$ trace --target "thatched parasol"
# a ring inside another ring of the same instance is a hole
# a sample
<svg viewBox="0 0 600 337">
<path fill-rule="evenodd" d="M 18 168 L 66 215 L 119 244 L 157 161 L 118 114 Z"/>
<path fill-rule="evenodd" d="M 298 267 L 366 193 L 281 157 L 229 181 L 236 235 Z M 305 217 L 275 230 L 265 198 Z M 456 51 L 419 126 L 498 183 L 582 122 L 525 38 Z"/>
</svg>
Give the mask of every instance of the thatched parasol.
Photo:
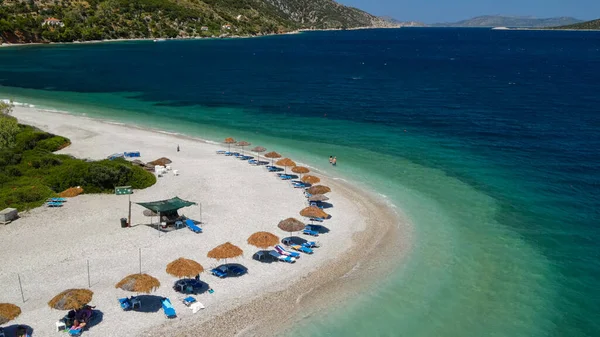
<svg viewBox="0 0 600 337">
<path fill-rule="evenodd" d="M 166 270 L 167 273 L 180 278 L 185 277 L 193 277 L 203 272 L 204 270 L 203 266 L 197 262 L 192 260 L 183 258 L 182 257 L 176 260 L 175 260 L 167 265 Z"/>
<path fill-rule="evenodd" d="M 320 178 L 317 177 L 312 175 L 305 175 L 307 176 L 303 176 L 301 179 L 304 183 L 313 184 L 319 183 L 320 182 Z"/>
<path fill-rule="evenodd" d="M 326 196 L 322 194 L 315 194 L 308 198 L 309 201 L 326 201 L 330 199 Z"/>
<path fill-rule="evenodd" d="M 308 193 L 313 195 L 316 194 L 324 194 L 332 191 L 331 190 L 329 187 L 322 185 L 316 185 L 311 187 L 306 190 Z"/>
<path fill-rule="evenodd" d="M 160 286 L 159 280 L 147 274 L 133 274 L 126 277 L 114 286 L 127 291 L 141 293 L 149 293 L 153 291 Z"/>
<path fill-rule="evenodd" d="M 165 157 L 162 157 L 158 159 L 147 163 L 148 164 L 155 165 L 166 166 L 167 164 L 171 164 L 172 162 L 171 160 Z"/>
<path fill-rule="evenodd" d="M 278 153 L 273 151 L 274 152 L 270 152 L 264 155 L 264 157 L 269 158 L 273 159 L 272 160 L 271 164 L 273 165 L 273 163 L 274 159 L 283 157 L 282 156 L 282 155 Z"/>
<path fill-rule="evenodd" d="M 143 211 L 143 215 L 151 217 L 149 216 L 157 216 L 159 215 L 151 210 L 147 209 Z"/>
<path fill-rule="evenodd" d="M 212 258 L 219 260 L 223 259 L 234 258 L 242 255 L 244 250 L 234 245 L 229 242 L 227 242 L 214 248 L 208 252 L 207 257 Z"/>
<path fill-rule="evenodd" d="M 279 238 L 274 234 L 267 232 L 261 231 L 253 234 L 248 238 L 247 242 L 252 245 L 256 246 L 256 247 L 265 249 L 271 246 L 277 245 L 279 242 Z"/>
<path fill-rule="evenodd" d="M 7 303 L 0 303 L 0 325 L 5 324 L 10 321 L 14 319 L 21 314 L 21 308 L 13 304 Z"/>
<path fill-rule="evenodd" d="M 297 232 L 302 230 L 305 228 L 305 224 L 299 220 L 298 220 L 294 218 L 288 218 L 279 222 L 278 226 L 281 230 L 289 232 Z"/>
<path fill-rule="evenodd" d="M 73 310 L 81 308 L 92 300 L 93 292 L 87 289 L 69 289 L 60 293 L 48 302 L 48 305 L 52 308 L 60 310 Z"/>
<path fill-rule="evenodd" d="M 283 173 L 287 174 L 287 167 L 295 167 L 296 165 L 296 163 L 292 160 L 288 158 L 284 158 L 279 160 L 276 162 L 276 165 L 280 166 L 284 166 L 285 172 Z"/>
<path fill-rule="evenodd" d="M 310 170 L 308 168 L 300 166 L 296 166 L 292 168 L 292 172 L 300 174 L 304 174 L 310 172 Z"/>
<path fill-rule="evenodd" d="M 314 206 L 309 206 L 311 207 L 307 207 L 300 211 L 300 215 L 305 217 L 314 218 L 320 218 L 324 219 L 329 217 L 329 215 L 319 208 Z"/>
<path fill-rule="evenodd" d="M 247 146 L 248 146 L 252 144 L 246 141 L 241 141 L 236 144 L 236 145 L 242 147 L 242 156 L 244 153 L 244 147 Z"/>
<path fill-rule="evenodd" d="M 267 151 L 265 150 L 267 149 L 261 146 L 258 146 L 254 148 L 251 151 L 255 152 L 257 155 L 257 161 L 260 161 L 260 153 Z"/>
<path fill-rule="evenodd" d="M 228 151 L 230 151 L 230 147 L 232 143 L 233 144 L 236 143 L 235 139 L 230 137 L 224 140 L 224 143 L 228 145 Z"/>
</svg>

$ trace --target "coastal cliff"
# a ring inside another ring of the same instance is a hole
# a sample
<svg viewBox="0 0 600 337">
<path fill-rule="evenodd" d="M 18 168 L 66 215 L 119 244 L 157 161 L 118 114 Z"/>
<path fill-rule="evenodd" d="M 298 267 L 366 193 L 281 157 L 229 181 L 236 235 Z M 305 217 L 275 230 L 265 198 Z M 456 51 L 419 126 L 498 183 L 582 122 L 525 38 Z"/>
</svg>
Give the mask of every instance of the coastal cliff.
<svg viewBox="0 0 600 337">
<path fill-rule="evenodd" d="M 33 43 L 82 41 L 112 39 L 209 37 L 218 36 L 248 36 L 283 33 L 301 29 L 318 29 L 370 27 L 391 27 L 391 23 L 358 9 L 341 5 L 331 0 L 141 0 L 135 2 L 124 0 L 52 1 L 30 0 L 0 0 L 0 43 Z"/>
</svg>

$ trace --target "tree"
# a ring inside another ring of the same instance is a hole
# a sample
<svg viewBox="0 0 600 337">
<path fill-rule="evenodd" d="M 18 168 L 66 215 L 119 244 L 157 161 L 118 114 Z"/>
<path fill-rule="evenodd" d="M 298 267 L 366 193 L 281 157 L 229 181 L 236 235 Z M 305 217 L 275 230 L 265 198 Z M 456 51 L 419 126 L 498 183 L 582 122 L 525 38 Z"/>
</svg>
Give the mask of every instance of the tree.
<svg viewBox="0 0 600 337">
<path fill-rule="evenodd" d="M 3 101 L 0 101 L 0 115 L 9 115 L 12 113 L 13 109 L 13 107 L 12 100 L 7 102 Z"/>
<path fill-rule="evenodd" d="M 15 144 L 15 139 L 20 130 L 18 124 L 17 119 L 13 117 L 8 115 L 2 114 L 0 117 L 0 150 L 2 150 L 13 147 Z"/>
</svg>

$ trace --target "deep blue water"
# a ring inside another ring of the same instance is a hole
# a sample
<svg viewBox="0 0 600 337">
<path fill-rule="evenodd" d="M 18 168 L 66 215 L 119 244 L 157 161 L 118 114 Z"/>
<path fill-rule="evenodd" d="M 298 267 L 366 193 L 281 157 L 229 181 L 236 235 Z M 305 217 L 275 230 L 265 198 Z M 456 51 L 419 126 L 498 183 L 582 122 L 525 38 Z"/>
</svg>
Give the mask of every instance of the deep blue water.
<svg viewBox="0 0 600 337">
<path fill-rule="evenodd" d="M 289 153 L 331 173 L 354 179 L 385 195 L 409 216 L 415 228 L 415 244 L 406 264 L 379 289 L 370 291 L 354 305 L 302 323 L 295 335 L 458 336 L 600 336 L 600 213 L 600 94 L 600 32 L 496 31 L 481 29 L 396 29 L 314 33 L 254 39 L 117 43 L 18 47 L 0 50 L 0 96 L 43 106 L 161 128 L 216 140 L 233 135 Z M 335 171 L 320 162 L 333 153 L 341 163 Z"/>
</svg>

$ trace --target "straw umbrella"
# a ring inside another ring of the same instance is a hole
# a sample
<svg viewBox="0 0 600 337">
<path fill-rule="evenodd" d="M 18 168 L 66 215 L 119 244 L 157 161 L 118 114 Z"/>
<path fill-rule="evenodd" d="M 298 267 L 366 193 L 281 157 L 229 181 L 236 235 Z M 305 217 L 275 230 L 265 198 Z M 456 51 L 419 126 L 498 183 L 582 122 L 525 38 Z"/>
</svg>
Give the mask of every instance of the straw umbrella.
<svg viewBox="0 0 600 337">
<path fill-rule="evenodd" d="M 296 232 L 301 231 L 305 228 L 305 224 L 299 220 L 298 220 L 294 218 L 288 218 L 279 222 L 278 227 L 279 228 L 284 231 L 292 233 Z"/>
<path fill-rule="evenodd" d="M 173 261 L 167 265 L 166 270 L 167 273 L 176 277 L 181 278 L 187 277 L 191 278 L 203 272 L 204 270 L 203 266 L 194 260 L 186 259 L 182 257 Z"/>
<path fill-rule="evenodd" d="M 247 146 L 251 145 L 251 143 L 245 141 L 241 141 L 236 144 L 236 145 L 242 147 L 242 156 L 244 153 L 244 147 Z"/>
<path fill-rule="evenodd" d="M 5 324 L 14 319 L 21 314 L 21 308 L 13 304 L 7 303 L 0 303 L 0 325 Z"/>
<path fill-rule="evenodd" d="M 308 168 L 300 166 L 296 166 L 292 168 L 292 172 L 300 174 L 304 174 L 310 172 L 310 170 Z"/>
<path fill-rule="evenodd" d="M 319 208 L 314 206 L 310 206 L 305 208 L 300 211 L 300 215 L 305 217 L 312 218 L 320 218 L 324 219 L 329 217 L 329 215 L 325 212 Z"/>
<path fill-rule="evenodd" d="M 264 157 L 269 158 L 271 158 L 272 162 L 271 161 L 272 166 L 273 164 L 274 159 L 283 157 L 282 156 L 282 155 L 276 152 L 272 151 L 264 155 Z"/>
<path fill-rule="evenodd" d="M 93 291 L 86 289 L 69 289 L 60 293 L 53 298 L 47 304 L 52 308 L 60 310 L 74 310 L 79 309 L 90 302 L 91 302 L 93 295 Z"/>
<path fill-rule="evenodd" d="M 277 245 L 279 242 L 279 238 L 274 234 L 267 232 L 261 231 L 253 234 L 248 238 L 247 242 L 252 245 L 256 246 L 256 247 L 265 249 L 271 246 Z"/>
<path fill-rule="evenodd" d="M 287 174 L 287 167 L 295 167 L 296 165 L 296 163 L 292 160 L 288 158 L 284 158 L 279 160 L 276 163 L 276 165 L 280 166 L 284 166 L 285 172 L 283 173 Z"/>
<path fill-rule="evenodd" d="M 225 264 L 228 258 L 234 258 L 242 255 L 244 250 L 228 242 L 220 245 L 214 248 L 208 252 L 207 257 L 212 258 L 218 260 L 225 260 Z"/>
<path fill-rule="evenodd" d="M 224 140 L 224 143 L 228 144 L 228 151 L 230 151 L 230 147 L 232 143 L 233 144 L 236 143 L 235 139 L 230 137 Z"/>
<path fill-rule="evenodd" d="M 312 195 L 319 194 L 324 194 L 332 191 L 331 190 L 329 187 L 322 185 L 316 185 L 307 189 L 307 192 Z"/>
<path fill-rule="evenodd" d="M 261 146 L 258 146 L 254 148 L 251 151 L 255 152 L 257 155 L 257 161 L 260 161 L 260 153 L 267 151 L 265 150 L 267 149 Z"/>
<path fill-rule="evenodd" d="M 160 286 L 159 280 L 147 274 L 133 274 L 126 277 L 116 284 L 115 287 L 127 291 L 139 293 L 150 293 Z"/>
<path fill-rule="evenodd" d="M 307 183 L 312 185 L 320 182 L 320 178 L 317 177 L 312 175 L 306 175 L 301 178 L 301 180 L 305 183 Z"/>
<path fill-rule="evenodd" d="M 326 196 L 322 194 L 315 194 L 308 198 L 309 202 L 310 201 L 320 202 L 329 200 L 330 199 Z"/>
</svg>

